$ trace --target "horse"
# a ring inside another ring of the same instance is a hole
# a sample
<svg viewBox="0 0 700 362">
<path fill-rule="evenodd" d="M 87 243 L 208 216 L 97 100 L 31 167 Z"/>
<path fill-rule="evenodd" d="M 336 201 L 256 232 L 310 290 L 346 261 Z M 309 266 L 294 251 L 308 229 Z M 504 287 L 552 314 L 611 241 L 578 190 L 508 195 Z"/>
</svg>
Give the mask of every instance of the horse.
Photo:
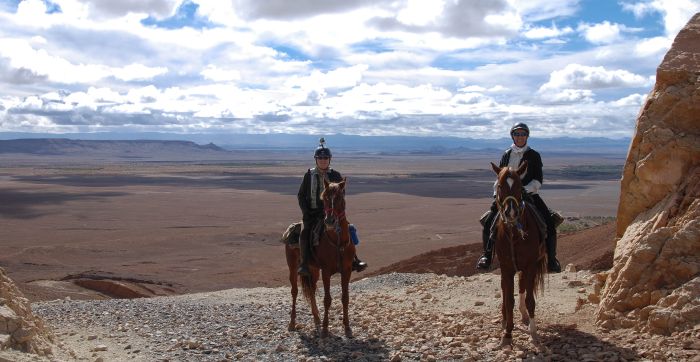
<svg viewBox="0 0 700 362">
<path fill-rule="evenodd" d="M 492 168 L 497 175 L 496 201 L 498 209 L 496 220 L 495 251 L 499 261 L 501 272 L 502 306 L 501 305 L 503 334 L 500 345 L 505 348 L 511 348 L 512 344 L 514 297 L 514 276 L 517 272 L 519 279 L 519 307 L 522 317 L 522 321 L 528 328 L 532 341 L 537 343 L 537 328 L 535 320 L 535 293 L 544 290 L 544 277 L 547 271 L 547 262 L 544 239 L 539 230 L 533 208 L 527 207 L 523 199 L 523 188 L 520 177 L 526 172 L 528 161 L 524 161 L 517 170 L 506 167 L 501 168 L 491 163 Z"/>
<path fill-rule="evenodd" d="M 324 190 L 321 196 L 324 207 L 324 229 L 317 246 L 312 248 L 309 264 L 310 276 L 301 277 L 303 294 L 311 308 L 316 330 L 324 338 L 328 336 L 328 317 L 332 299 L 330 292 L 332 275 L 337 273 L 341 274 L 341 284 L 343 312 L 343 324 L 346 337 L 353 338 L 348 316 L 349 298 L 349 283 L 352 271 L 352 264 L 355 254 L 355 245 L 350 241 L 349 224 L 345 212 L 345 191 L 346 179 L 335 184 L 324 180 Z M 322 328 L 316 301 L 316 287 L 319 277 L 320 273 L 324 289 L 324 314 Z M 294 279 L 292 293 L 294 300 L 292 310 L 292 322 L 294 322 L 296 298 L 296 273 L 293 278 L 291 273 L 296 271 L 296 263 L 293 270 L 290 264 L 290 280 Z M 288 265 L 291 259 L 288 253 Z"/>
</svg>

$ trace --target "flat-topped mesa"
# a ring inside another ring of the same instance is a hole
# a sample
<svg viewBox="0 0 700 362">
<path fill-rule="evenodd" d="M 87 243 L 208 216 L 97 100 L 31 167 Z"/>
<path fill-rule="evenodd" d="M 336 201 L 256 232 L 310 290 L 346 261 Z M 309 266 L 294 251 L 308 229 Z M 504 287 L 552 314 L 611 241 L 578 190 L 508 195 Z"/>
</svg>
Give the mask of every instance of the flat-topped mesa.
<svg viewBox="0 0 700 362">
<path fill-rule="evenodd" d="M 0 268 L 0 349 L 10 348 L 40 355 L 48 355 L 52 353 L 51 343 L 55 340 L 53 336 L 44 325 L 43 320 L 32 313 L 29 301 L 28 301 L 10 278 L 5 273 L 4 269 Z"/>
<path fill-rule="evenodd" d="M 598 325 L 608 328 L 629 328 L 662 334 L 691 329 L 700 322 L 700 13 L 694 15 L 687 25 L 681 30 L 657 71 L 656 83 L 638 117 L 623 173 L 617 219 L 616 233 L 618 238 L 612 268 L 609 272 L 596 316 Z"/>
</svg>

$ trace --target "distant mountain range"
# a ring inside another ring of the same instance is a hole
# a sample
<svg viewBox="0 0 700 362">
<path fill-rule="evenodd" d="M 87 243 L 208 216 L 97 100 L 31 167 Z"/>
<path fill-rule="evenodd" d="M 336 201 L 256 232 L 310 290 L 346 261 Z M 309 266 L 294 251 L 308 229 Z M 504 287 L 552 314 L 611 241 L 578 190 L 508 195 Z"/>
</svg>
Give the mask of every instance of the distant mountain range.
<svg viewBox="0 0 700 362">
<path fill-rule="evenodd" d="M 121 154 L 126 157 L 143 153 L 148 154 L 158 151 L 173 154 L 184 152 L 212 152 L 217 153 L 233 150 L 277 150 L 306 151 L 315 149 L 319 139 L 319 135 L 279 134 L 182 134 L 160 133 L 87 133 L 65 134 L 0 133 L 0 153 L 59 154 L 82 152 Z M 501 151 L 511 145 L 511 140 L 507 138 L 493 139 L 476 139 L 452 137 L 384 136 L 362 136 L 337 134 L 324 136 L 328 147 L 346 152 L 421 154 L 447 154 L 468 152 L 482 150 L 487 151 L 496 150 Z M 556 153 L 564 153 L 612 155 L 626 155 L 631 139 L 587 138 L 565 138 L 532 138 L 529 145 L 538 150 Z"/>
<path fill-rule="evenodd" d="M 195 156 L 228 154 L 229 152 L 213 144 L 199 145 L 191 141 L 132 140 L 77 140 L 61 138 L 42 138 L 38 139 L 26 139 L 0 140 L 0 154 L 20 154 L 42 156 L 70 156 L 92 158 L 120 158 L 124 159 L 157 158 L 171 158 L 179 156 Z"/>
</svg>

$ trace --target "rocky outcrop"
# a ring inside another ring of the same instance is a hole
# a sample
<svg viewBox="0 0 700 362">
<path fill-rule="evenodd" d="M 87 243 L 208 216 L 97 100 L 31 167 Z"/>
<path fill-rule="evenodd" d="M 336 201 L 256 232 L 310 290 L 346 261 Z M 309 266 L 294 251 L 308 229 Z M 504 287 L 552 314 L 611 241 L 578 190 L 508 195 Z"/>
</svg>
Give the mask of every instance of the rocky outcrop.
<svg viewBox="0 0 700 362">
<path fill-rule="evenodd" d="M 41 355 L 52 354 L 51 344 L 53 341 L 53 337 L 49 331 L 44 327 L 44 323 L 40 318 L 33 315 L 29 302 L 18 289 L 12 280 L 7 277 L 4 270 L 0 267 L 0 349 L 10 348 Z"/>
<path fill-rule="evenodd" d="M 700 322 L 700 14 L 696 14 L 679 34 L 657 71 L 656 84 L 638 117 L 635 134 L 631 144 L 623 174 L 617 220 L 617 242 L 613 264 L 600 295 L 600 304 L 596 314 L 597 324 L 607 328 L 631 328 L 661 334 L 692 328 Z"/>
</svg>

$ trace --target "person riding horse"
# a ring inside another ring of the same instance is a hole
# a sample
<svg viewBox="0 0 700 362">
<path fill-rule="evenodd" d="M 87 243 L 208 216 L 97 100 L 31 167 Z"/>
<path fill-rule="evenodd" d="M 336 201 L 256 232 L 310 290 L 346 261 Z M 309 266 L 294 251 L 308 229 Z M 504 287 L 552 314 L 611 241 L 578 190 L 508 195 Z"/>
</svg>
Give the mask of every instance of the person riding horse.
<svg viewBox="0 0 700 362">
<path fill-rule="evenodd" d="M 341 182 L 343 179 L 340 173 L 330 167 L 332 155 L 331 150 L 324 145 L 325 141 L 322 137 L 319 144 L 314 153 L 316 167 L 307 170 L 304 176 L 298 192 L 298 200 L 302 215 L 303 225 L 299 241 L 299 245 L 301 253 L 301 262 L 297 273 L 305 277 L 309 275 L 308 263 L 311 252 L 310 248 L 311 234 L 317 224 L 323 221 L 324 215 L 323 204 L 321 200 L 321 196 L 324 186 L 323 178 L 330 182 Z M 352 267 L 354 271 L 361 272 L 367 268 L 367 264 L 355 256 Z"/>
<path fill-rule="evenodd" d="M 543 181 L 542 162 L 540 154 L 528 146 L 527 142 L 530 132 L 528 126 L 524 123 L 516 123 L 511 129 L 510 134 L 514 144 L 505 151 L 501 158 L 499 167 L 510 167 L 516 170 L 523 161 L 528 161 L 527 171 L 521 179 L 528 200 L 533 203 L 545 221 L 547 228 L 546 244 L 548 257 L 548 263 L 547 268 L 550 273 L 561 273 L 561 267 L 556 257 L 557 236 L 555 223 L 548 208 L 538 193 Z M 492 262 L 494 241 L 491 231 L 492 225 L 498 212 L 496 203 L 494 200 L 483 224 L 482 240 L 484 252 L 477 262 L 477 269 L 489 270 Z"/>
</svg>

